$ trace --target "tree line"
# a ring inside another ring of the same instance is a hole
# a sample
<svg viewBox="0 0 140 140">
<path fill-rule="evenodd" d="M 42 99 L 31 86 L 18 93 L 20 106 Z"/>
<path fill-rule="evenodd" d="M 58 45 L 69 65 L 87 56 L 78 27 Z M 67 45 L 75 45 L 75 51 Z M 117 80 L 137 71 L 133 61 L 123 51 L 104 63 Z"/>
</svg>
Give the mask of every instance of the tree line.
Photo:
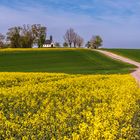
<svg viewBox="0 0 140 140">
<path fill-rule="evenodd" d="M 65 41 L 63 45 L 65 47 L 75 47 L 73 48 L 79 47 L 79 48 L 83 46 L 84 42 L 84 39 L 74 31 L 75 30 L 71 28 L 67 30 L 64 36 L 64 39 Z M 94 35 L 96 36 L 92 36 L 92 38 L 87 42 L 85 46 L 88 48 L 91 48 L 96 49 L 101 46 L 102 46 L 103 41 L 101 37 L 98 35 Z"/>
<path fill-rule="evenodd" d="M 46 39 L 46 34 L 47 28 L 39 24 L 34 24 L 32 25 L 26 25 L 13 27 L 8 29 L 8 31 L 5 36 L 1 34 L 0 35 L 0 46 L 1 48 L 4 47 L 4 43 L 5 39 L 8 43 L 5 43 L 9 45 L 9 47 L 14 48 L 33 48 L 31 47 L 35 44 L 37 44 L 39 48 L 42 47 Z"/>
<path fill-rule="evenodd" d="M 4 35 L 0 33 L 0 48 L 10 47 L 13 48 L 31 48 L 34 46 L 32 45 L 36 45 L 40 48 L 44 46 L 43 45 L 45 42 L 47 35 L 47 29 L 46 27 L 41 25 L 42 24 L 32 24 L 34 25 L 30 25 L 16 26 L 8 29 L 8 32 Z M 74 31 L 75 30 L 71 28 L 67 30 L 63 38 L 64 38 L 63 48 L 64 47 L 70 47 L 70 48 L 74 47 L 75 48 L 79 48 L 83 46 L 84 44 L 84 38 L 82 38 L 79 34 Z M 96 49 L 101 46 L 103 41 L 101 37 L 97 35 L 98 36 L 92 36 L 92 38 L 87 42 L 85 46 L 88 48 L 92 48 Z M 61 46 L 60 43 L 56 42 L 55 45 L 57 47 Z"/>
</svg>

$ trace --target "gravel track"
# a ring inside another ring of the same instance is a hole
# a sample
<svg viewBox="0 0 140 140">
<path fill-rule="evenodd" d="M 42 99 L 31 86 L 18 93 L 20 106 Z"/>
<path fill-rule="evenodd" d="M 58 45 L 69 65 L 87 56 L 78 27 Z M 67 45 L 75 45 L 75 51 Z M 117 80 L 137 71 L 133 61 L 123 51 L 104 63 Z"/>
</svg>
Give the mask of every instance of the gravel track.
<svg viewBox="0 0 140 140">
<path fill-rule="evenodd" d="M 140 63 L 125 57 L 115 54 L 114 53 L 102 50 L 95 50 L 97 51 L 112 58 L 115 59 L 128 63 L 133 65 L 137 66 L 136 70 L 130 74 L 136 79 L 136 80 L 139 84 L 140 82 Z"/>
</svg>

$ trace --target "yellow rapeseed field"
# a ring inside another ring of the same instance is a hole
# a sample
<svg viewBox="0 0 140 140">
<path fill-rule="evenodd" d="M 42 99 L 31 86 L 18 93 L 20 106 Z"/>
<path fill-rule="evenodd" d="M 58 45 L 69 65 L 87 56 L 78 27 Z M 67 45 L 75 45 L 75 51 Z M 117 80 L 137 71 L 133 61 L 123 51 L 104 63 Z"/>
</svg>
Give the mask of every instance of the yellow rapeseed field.
<svg viewBox="0 0 140 140">
<path fill-rule="evenodd" d="M 70 140 L 140 140 L 140 91 L 134 79 L 129 75 L 74 75 L 60 74 L 38 73 L 0 73 L 0 140 Z"/>
</svg>

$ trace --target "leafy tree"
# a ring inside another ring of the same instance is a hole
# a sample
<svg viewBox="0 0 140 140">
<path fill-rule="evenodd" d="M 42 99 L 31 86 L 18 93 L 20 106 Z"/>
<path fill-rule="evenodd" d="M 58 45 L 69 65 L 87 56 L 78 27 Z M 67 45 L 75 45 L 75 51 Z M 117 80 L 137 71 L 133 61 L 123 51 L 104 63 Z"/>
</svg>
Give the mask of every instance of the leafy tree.
<svg viewBox="0 0 140 140">
<path fill-rule="evenodd" d="M 85 46 L 88 48 L 91 48 L 91 44 L 90 41 L 88 41 Z"/>
<path fill-rule="evenodd" d="M 21 31 L 20 40 L 21 48 L 31 48 L 34 42 L 34 38 L 35 39 L 32 33 L 32 31 L 30 25 L 23 25 L 23 27 L 21 27 Z"/>
<path fill-rule="evenodd" d="M 4 47 L 4 43 L 5 37 L 4 35 L 0 33 L 0 48 L 3 48 Z"/>
<path fill-rule="evenodd" d="M 9 28 L 7 34 L 7 40 L 10 41 L 10 46 L 13 48 L 20 48 L 21 46 L 20 40 L 21 38 L 20 37 L 21 27 L 11 27 L 13 28 Z"/>
<path fill-rule="evenodd" d="M 58 42 L 56 42 L 55 45 L 55 47 L 60 47 L 60 43 Z"/>
<path fill-rule="evenodd" d="M 63 45 L 63 47 L 67 48 L 68 47 L 68 43 L 64 42 Z"/>
<path fill-rule="evenodd" d="M 46 38 L 46 34 L 47 30 L 46 32 L 47 28 L 43 26 L 42 26 L 39 24 L 36 24 L 32 25 L 32 32 L 35 39 L 34 42 L 36 45 L 37 43 L 39 48 L 42 47 L 45 42 Z"/>
<path fill-rule="evenodd" d="M 103 42 L 102 38 L 99 36 L 92 36 L 91 40 L 90 41 L 90 48 L 92 48 L 96 49 L 100 47 L 101 45 L 102 47 L 102 42 Z"/>
<path fill-rule="evenodd" d="M 24 25 L 21 27 L 13 27 L 8 30 L 7 35 L 7 39 L 10 43 L 12 48 L 30 48 L 34 45 L 32 44 L 38 44 L 39 47 L 42 47 L 46 39 L 46 27 L 42 26 L 39 24 L 34 24 L 32 25 Z"/>
</svg>

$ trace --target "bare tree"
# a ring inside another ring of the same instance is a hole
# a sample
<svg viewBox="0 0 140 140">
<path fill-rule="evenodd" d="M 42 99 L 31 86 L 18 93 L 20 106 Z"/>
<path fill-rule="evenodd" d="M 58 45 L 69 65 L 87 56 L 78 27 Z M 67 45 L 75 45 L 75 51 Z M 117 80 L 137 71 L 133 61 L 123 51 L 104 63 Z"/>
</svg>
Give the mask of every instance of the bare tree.
<svg viewBox="0 0 140 140">
<path fill-rule="evenodd" d="M 4 42 L 5 36 L 4 35 L 0 33 L 0 48 L 3 48 L 4 46 Z"/>
<path fill-rule="evenodd" d="M 71 28 L 67 30 L 64 36 L 64 39 L 67 44 L 69 44 L 70 48 L 72 47 L 72 44 L 74 40 L 75 36 L 75 34 L 74 29 Z"/>
<path fill-rule="evenodd" d="M 76 42 L 76 43 L 79 48 L 83 45 L 84 41 L 84 40 L 81 36 L 77 35 Z"/>
<path fill-rule="evenodd" d="M 81 47 L 83 45 L 84 39 L 75 32 L 74 29 L 70 28 L 71 29 L 68 29 L 64 37 L 65 43 L 67 43 L 71 48 L 73 44 L 74 48 L 78 47 L 76 46 Z"/>
<path fill-rule="evenodd" d="M 73 44 L 74 48 L 76 48 L 79 35 L 76 33 L 72 36 L 74 36 L 73 40 Z"/>
</svg>

